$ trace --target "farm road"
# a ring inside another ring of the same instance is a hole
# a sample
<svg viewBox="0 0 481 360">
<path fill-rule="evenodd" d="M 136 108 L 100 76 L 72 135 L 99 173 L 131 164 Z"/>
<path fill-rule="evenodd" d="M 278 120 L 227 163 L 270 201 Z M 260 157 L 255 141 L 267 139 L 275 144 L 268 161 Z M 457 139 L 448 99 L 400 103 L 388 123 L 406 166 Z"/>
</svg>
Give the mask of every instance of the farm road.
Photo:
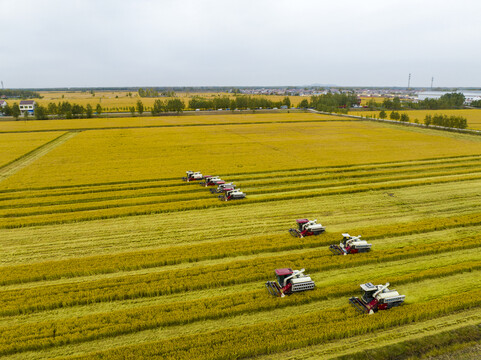
<svg viewBox="0 0 481 360">
<path fill-rule="evenodd" d="M 79 133 L 78 130 L 74 132 L 67 132 L 58 137 L 53 140 L 46 143 L 8 164 L 1 168 L 0 169 L 0 182 L 4 180 L 22 169 L 26 167 L 52 150 L 58 146 L 64 143 Z"/>
</svg>

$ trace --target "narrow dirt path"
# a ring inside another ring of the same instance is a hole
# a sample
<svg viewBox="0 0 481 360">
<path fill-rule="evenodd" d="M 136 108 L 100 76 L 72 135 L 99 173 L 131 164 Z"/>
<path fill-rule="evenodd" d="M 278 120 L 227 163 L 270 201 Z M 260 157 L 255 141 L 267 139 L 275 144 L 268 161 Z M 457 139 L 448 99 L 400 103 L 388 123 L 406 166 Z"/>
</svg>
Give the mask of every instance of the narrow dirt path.
<svg viewBox="0 0 481 360">
<path fill-rule="evenodd" d="M 26 167 L 35 161 L 48 153 L 58 146 L 64 143 L 78 134 L 80 132 L 77 131 L 73 132 L 68 132 L 45 144 L 32 151 L 24 156 L 9 164 L 1 168 L 0 169 L 0 182 L 4 180 L 22 169 Z"/>
</svg>

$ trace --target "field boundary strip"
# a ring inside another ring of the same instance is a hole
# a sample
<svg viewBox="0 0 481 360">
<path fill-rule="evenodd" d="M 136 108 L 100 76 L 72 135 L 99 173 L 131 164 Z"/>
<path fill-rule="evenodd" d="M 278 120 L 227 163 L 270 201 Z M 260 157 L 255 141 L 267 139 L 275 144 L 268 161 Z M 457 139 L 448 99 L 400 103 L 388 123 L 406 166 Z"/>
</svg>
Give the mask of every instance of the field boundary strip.
<svg viewBox="0 0 481 360">
<path fill-rule="evenodd" d="M 0 182 L 21 170 L 48 153 L 58 146 L 64 143 L 70 139 L 78 134 L 77 130 L 76 132 L 67 132 L 52 140 L 23 155 L 0 168 Z"/>
<path fill-rule="evenodd" d="M 469 129 L 462 129 L 458 128 L 446 127 L 435 125 L 427 125 L 419 123 L 404 122 L 395 120 L 382 119 L 378 119 L 370 117 L 364 117 L 356 115 L 341 114 L 318 111 L 313 109 L 308 109 L 308 111 L 315 114 L 337 116 L 349 118 L 353 121 L 371 121 L 398 125 L 416 127 L 425 129 L 442 130 L 440 131 L 456 132 L 466 134 L 481 136 L 481 130 Z"/>
</svg>

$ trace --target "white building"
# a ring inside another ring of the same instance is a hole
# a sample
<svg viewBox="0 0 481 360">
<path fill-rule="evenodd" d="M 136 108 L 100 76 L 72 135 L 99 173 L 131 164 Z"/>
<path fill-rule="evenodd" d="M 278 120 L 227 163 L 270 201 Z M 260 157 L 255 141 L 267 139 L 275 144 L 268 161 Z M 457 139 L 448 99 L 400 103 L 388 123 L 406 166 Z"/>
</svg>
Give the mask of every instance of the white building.
<svg viewBox="0 0 481 360">
<path fill-rule="evenodd" d="M 21 100 L 19 106 L 22 115 L 26 112 L 27 112 L 32 115 L 34 114 L 34 110 L 36 105 L 36 102 L 33 100 Z"/>
<path fill-rule="evenodd" d="M 6 107 L 7 105 L 6 101 L 4 100 L 0 100 L 0 108 L 2 108 L 2 109 Z"/>
</svg>

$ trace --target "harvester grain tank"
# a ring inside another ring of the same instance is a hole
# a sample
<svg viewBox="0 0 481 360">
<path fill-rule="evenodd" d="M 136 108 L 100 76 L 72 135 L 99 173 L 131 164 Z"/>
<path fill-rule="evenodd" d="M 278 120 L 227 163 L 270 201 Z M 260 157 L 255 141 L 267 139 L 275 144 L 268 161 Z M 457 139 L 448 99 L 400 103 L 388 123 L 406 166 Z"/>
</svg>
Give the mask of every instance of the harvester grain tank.
<svg viewBox="0 0 481 360">
<path fill-rule="evenodd" d="M 339 245 L 330 245 L 329 248 L 332 253 L 336 255 L 345 255 L 358 253 L 369 252 L 372 245 L 368 243 L 364 240 L 361 240 L 361 235 L 356 236 L 351 236 L 347 233 L 342 233 L 343 238 Z"/>
<path fill-rule="evenodd" d="M 363 294 L 361 298 L 353 297 L 349 298 L 349 302 L 358 312 L 365 314 L 372 314 L 380 310 L 386 310 L 401 305 L 405 299 L 405 295 L 401 295 L 395 290 L 391 290 L 387 287 L 391 284 L 387 283 L 384 285 L 374 285 L 371 283 L 360 284 Z"/>
<path fill-rule="evenodd" d="M 319 235 L 325 231 L 325 227 L 320 224 L 317 224 L 317 219 L 311 221 L 307 219 L 297 219 L 296 222 L 299 228 L 295 229 L 293 228 L 289 229 L 289 232 L 292 236 L 302 238 L 306 236 Z"/>
<path fill-rule="evenodd" d="M 281 269 L 276 269 L 275 274 L 278 281 L 267 281 L 265 285 L 268 291 L 272 296 L 283 297 L 292 293 L 305 291 L 314 289 L 315 285 L 310 276 L 304 274 L 305 269 L 297 270 L 293 270 L 290 268 L 283 268 Z"/>
<path fill-rule="evenodd" d="M 202 174 L 203 173 L 191 171 L 186 171 L 186 177 L 183 177 L 182 180 L 188 182 L 192 181 L 196 181 L 204 179 L 204 178 Z"/>
</svg>

